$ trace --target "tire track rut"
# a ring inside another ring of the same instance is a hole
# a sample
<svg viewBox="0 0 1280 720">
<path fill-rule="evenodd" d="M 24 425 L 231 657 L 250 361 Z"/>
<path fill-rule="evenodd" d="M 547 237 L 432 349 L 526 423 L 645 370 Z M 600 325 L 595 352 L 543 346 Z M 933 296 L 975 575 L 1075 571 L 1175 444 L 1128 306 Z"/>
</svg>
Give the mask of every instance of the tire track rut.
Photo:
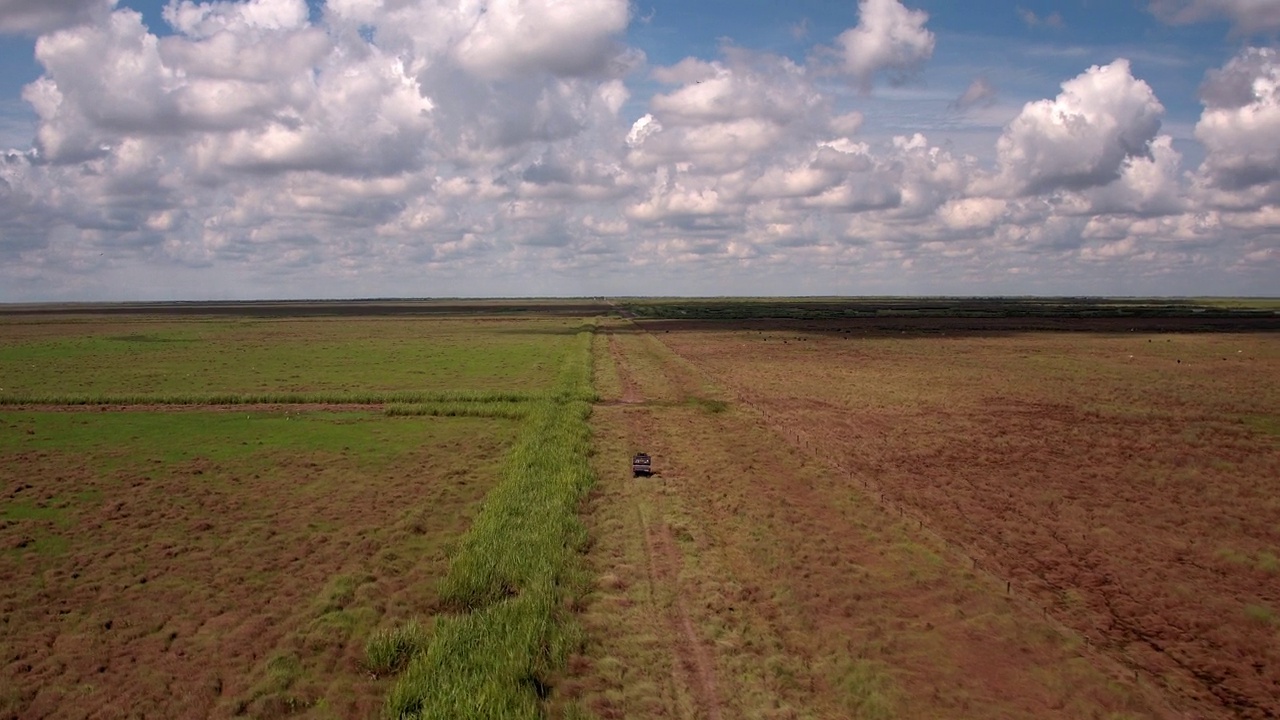
<svg viewBox="0 0 1280 720">
<path fill-rule="evenodd" d="M 636 508 L 643 530 L 647 564 L 646 571 L 653 599 L 670 597 L 669 607 L 659 610 L 665 612 L 670 629 L 669 646 L 673 660 L 673 681 L 692 700 L 694 717 L 709 720 L 720 720 L 723 716 L 714 655 L 701 638 L 694 625 L 686 600 L 687 594 L 681 586 L 681 573 L 685 562 L 670 528 L 664 520 L 661 498 L 657 493 L 646 493 L 644 497 L 651 503 L 649 513 L 639 503 Z M 608 333 L 609 351 L 622 387 L 622 404 L 641 406 L 647 399 L 613 333 Z M 636 446 L 650 444 L 652 439 L 650 410 L 639 408 L 626 413 L 628 434 Z"/>
</svg>

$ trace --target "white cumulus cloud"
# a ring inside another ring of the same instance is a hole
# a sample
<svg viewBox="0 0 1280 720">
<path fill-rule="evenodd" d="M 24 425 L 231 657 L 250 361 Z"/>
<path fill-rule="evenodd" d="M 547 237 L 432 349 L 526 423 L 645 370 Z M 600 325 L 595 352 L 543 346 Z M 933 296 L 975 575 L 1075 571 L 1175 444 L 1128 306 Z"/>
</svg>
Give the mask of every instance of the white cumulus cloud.
<svg viewBox="0 0 1280 720">
<path fill-rule="evenodd" d="M 301 28 L 307 24 L 309 11 L 304 0 L 250 0 L 246 2 L 235 2 L 224 0 L 213 2 L 194 2 L 190 0 L 182 0 L 165 5 L 163 14 L 167 22 L 177 31 L 189 37 L 206 38 L 221 32 L 233 32 L 251 29 L 274 30 L 291 30 Z"/>
<path fill-rule="evenodd" d="M 1205 106 L 1192 138 L 1180 118 L 1162 135 L 1163 106 L 1124 59 L 1082 71 L 1051 97 L 1012 108 L 992 106 L 997 90 L 973 65 L 928 78 L 929 86 L 869 97 L 851 93 L 840 77 L 868 89 L 881 76 L 903 81 L 933 55 L 935 40 L 926 15 L 895 0 L 863 0 L 857 25 L 802 60 L 723 43 L 714 57 L 691 57 L 653 68 L 625 41 L 630 9 L 624 0 L 329 0 L 318 8 L 305 0 L 169 0 L 163 28 L 148 27 L 139 13 L 102 2 L 0 0 L 0 27 L 35 33 L 41 76 L 23 92 L 37 122 L 34 146 L 0 153 L 0 299 L 116 297 L 133 293 L 230 296 L 669 292 L 932 292 L 1157 290 L 1122 284 L 1139 274 L 1251 279 L 1253 289 L 1280 271 L 1280 100 L 1276 50 L 1252 47 L 1207 76 L 1200 93 Z M 636 266 L 662 266 L 662 286 L 628 287 Z M 1005 98 L 1020 85 L 992 67 Z M 1184 168 L 1183 152 L 1204 162 Z"/>
<path fill-rule="evenodd" d="M 463 67 L 485 77 L 500 77 L 540 70 L 566 75 L 596 74 L 621 50 L 615 38 L 626 28 L 629 20 L 628 0 L 487 0 L 478 4 L 481 11 L 474 25 L 454 48 L 455 56 Z"/>
<path fill-rule="evenodd" d="M 1212 185 L 1228 190 L 1233 190 L 1280 183 L 1280 54 L 1274 48 L 1250 48 L 1243 51 L 1220 70 L 1211 73 L 1200 91 L 1206 106 L 1195 128 L 1196 137 L 1204 144 L 1207 154 L 1203 171 Z"/>
<path fill-rule="evenodd" d="M 1005 193 L 1031 194 L 1063 189 L 1077 190 L 1106 184 L 1118 178 L 1128 158 L 1148 156 L 1150 144 L 1159 130 L 1164 108 L 1146 83 L 1133 77 L 1127 60 L 1119 59 L 1106 66 L 1095 66 L 1062 85 L 1062 91 L 1056 98 L 1028 103 L 1004 131 L 997 144 L 999 176 L 996 182 Z"/>
<path fill-rule="evenodd" d="M 916 72 L 922 64 L 932 56 L 936 41 L 934 34 L 925 27 L 928 17 L 926 12 L 907 8 L 898 0 L 859 0 L 859 24 L 841 33 L 836 40 L 841 55 L 842 69 L 857 80 L 864 88 L 869 87 L 875 75 L 883 71 L 888 72 L 892 80 L 901 81 Z"/>
</svg>

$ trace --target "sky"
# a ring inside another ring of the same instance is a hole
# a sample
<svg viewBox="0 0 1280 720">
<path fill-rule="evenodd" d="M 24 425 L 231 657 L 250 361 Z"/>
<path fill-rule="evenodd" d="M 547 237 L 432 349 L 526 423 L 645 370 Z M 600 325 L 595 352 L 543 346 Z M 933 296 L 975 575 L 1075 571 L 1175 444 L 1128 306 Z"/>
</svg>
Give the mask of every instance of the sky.
<svg viewBox="0 0 1280 720">
<path fill-rule="evenodd" d="M 683 295 L 941 295 L 1280 296 L 1280 0 L 488 0 L 0 0 L 0 302 L 325 298 Z"/>
</svg>

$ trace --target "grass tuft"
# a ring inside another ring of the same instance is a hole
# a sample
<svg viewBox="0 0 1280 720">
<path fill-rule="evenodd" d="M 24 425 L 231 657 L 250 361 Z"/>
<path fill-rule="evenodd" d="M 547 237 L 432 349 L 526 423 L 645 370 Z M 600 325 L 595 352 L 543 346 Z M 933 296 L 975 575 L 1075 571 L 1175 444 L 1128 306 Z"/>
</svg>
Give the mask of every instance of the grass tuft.
<svg viewBox="0 0 1280 720">
<path fill-rule="evenodd" d="M 709 414 L 717 414 L 725 412 L 728 408 L 728 404 L 724 401 L 720 400 L 697 397 L 690 397 L 688 402 L 694 407 L 696 407 Z"/>
<path fill-rule="evenodd" d="M 1261 570 L 1268 573 L 1275 574 L 1280 573 L 1280 559 L 1276 554 L 1266 551 L 1264 551 L 1258 554 L 1257 561 L 1257 567 Z"/>
<path fill-rule="evenodd" d="M 376 677 L 390 676 L 402 670 L 415 657 L 425 650 L 428 645 L 429 633 L 415 618 L 398 627 L 383 629 L 374 632 L 367 641 L 365 651 L 365 668 Z"/>
<path fill-rule="evenodd" d="M 897 690 L 884 668 L 873 661 L 860 659 L 854 661 L 843 669 L 840 685 L 844 693 L 845 705 L 853 717 L 864 718 L 871 720 L 888 720 L 896 716 Z"/>
<path fill-rule="evenodd" d="M 1267 625 L 1280 625 L 1280 621 L 1273 610 L 1269 606 L 1258 604 L 1250 604 L 1245 606 L 1244 611 L 1246 617 L 1255 622 Z"/>
</svg>

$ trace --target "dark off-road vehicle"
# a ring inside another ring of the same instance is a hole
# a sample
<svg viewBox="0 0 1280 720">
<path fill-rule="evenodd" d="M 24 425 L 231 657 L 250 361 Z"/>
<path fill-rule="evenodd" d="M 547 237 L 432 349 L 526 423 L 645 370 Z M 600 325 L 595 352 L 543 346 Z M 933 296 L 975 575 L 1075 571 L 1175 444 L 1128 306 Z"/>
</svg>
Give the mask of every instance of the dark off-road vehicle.
<svg viewBox="0 0 1280 720">
<path fill-rule="evenodd" d="M 652 474 L 652 459 L 647 453 L 638 453 L 633 456 L 632 465 L 633 477 L 650 477 Z"/>
</svg>

